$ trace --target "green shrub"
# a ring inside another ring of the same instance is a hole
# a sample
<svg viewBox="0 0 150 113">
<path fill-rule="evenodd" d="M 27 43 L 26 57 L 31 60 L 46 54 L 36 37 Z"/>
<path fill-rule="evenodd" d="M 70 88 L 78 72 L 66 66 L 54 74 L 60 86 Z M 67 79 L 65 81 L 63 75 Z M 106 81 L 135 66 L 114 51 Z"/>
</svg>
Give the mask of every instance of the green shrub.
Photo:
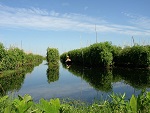
<svg viewBox="0 0 150 113">
<path fill-rule="evenodd" d="M 35 55 L 31 53 L 29 54 L 25 53 L 24 51 L 16 47 L 10 47 L 10 48 L 6 50 L 2 44 L 0 44 L 0 71 L 11 70 L 15 70 L 21 67 L 26 66 L 38 64 L 38 62 L 39 62 L 43 61 L 43 57 L 40 55 Z"/>
<path fill-rule="evenodd" d="M 47 48 L 47 54 L 46 58 L 48 63 L 54 65 L 52 64 L 57 64 L 59 61 L 59 53 L 58 49 L 54 48 Z"/>
<path fill-rule="evenodd" d="M 60 101 L 58 98 L 54 99 L 50 99 L 49 101 L 44 99 L 43 98 L 39 100 L 39 103 L 37 103 L 33 102 L 32 98 L 30 95 L 18 96 L 18 98 L 12 99 L 8 98 L 8 96 L 1 97 L 0 100 L 0 111 L 3 113 L 42 113 L 40 112 L 49 113 L 104 113 L 102 112 L 109 113 L 149 113 L 150 111 L 150 92 L 142 92 L 139 96 L 132 95 L 130 99 L 128 100 L 125 99 L 125 94 L 122 95 L 118 94 L 114 94 L 114 93 L 110 95 L 110 100 L 98 100 L 91 104 L 75 100 L 68 100 Z"/>
<path fill-rule="evenodd" d="M 132 47 L 126 47 L 123 49 L 122 50 L 120 53 L 120 55 L 118 57 L 118 62 L 115 62 L 117 66 L 118 65 L 122 65 L 130 67 L 149 67 L 150 65 L 150 52 L 148 48 L 148 47 L 136 45 Z"/>
<path fill-rule="evenodd" d="M 88 47 L 72 50 L 66 53 L 64 53 L 60 56 L 61 60 L 61 61 L 65 61 L 66 55 L 69 55 L 73 63 L 82 65 L 86 66 L 95 67 L 109 67 L 112 63 L 113 60 L 112 47 L 111 43 L 107 42 L 103 42 L 105 43 L 98 43 L 91 45 Z"/>
</svg>

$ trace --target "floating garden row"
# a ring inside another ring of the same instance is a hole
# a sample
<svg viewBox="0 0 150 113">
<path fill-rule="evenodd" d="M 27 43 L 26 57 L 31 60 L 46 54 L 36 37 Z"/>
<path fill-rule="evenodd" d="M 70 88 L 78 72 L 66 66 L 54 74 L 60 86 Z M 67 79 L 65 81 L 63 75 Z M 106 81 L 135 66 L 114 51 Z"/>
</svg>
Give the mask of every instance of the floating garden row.
<svg viewBox="0 0 150 113">
<path fill-rule="evenodd" d="M 140 67 L 145 68 L 150 66 L 150 46 L 145 46 L 135 45 L 131 47 L 127 46 L 123 48 L 120 48 L 122 47 L 112 45 L 110 42 L 100 42 L 102 43 L 97 43 L 93 44 L 88 47 L 80 48 L 81 49 L 76 49 L 66 52 L 61 55 L 60 56 L 61 61 L 64 62 L 65 62 L 67 54 L 68 55 L 69 55 L 71 59 L 74 64 L 82 65 L 92 67 L 106 67 L 117 66 L 134 67 Z"/>
<path fill-rule="evenodd" d="M 43 61 L 43 57 L 39 55 L 35 55 L 31 53 L 28 53 L 30 54 L 24 52 L 23 50 L 16 47 L 11 47 L 8 49 L 5 48 L 1 42 L 0 45 L 0 71 L 13 70 L 15 70 L 22 67 L 27 66 L 34 65 L 38 64 L 38 63 Z"/>
</svg>

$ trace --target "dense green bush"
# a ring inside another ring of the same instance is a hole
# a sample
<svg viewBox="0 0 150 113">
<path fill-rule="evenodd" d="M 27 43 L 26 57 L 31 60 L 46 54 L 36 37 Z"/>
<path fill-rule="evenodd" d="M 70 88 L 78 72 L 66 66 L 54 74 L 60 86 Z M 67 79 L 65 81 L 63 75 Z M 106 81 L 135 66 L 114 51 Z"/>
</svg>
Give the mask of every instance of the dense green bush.
<svg viewBox="0 0 150 113">
<path fill-rule="evenodd" d="M 47 50 L 47 54 L 46 58 L 48 63 L 54 65 L 56 64 L 57 65 L 59 61 L 59 53 L 58 49 L 54 48 L 49 48 L 48 46 Z"/>
<path fill-rule="evenodd" d="M 91 45 L 91 46 L 79 49 L 77 49 L 70 51 L 67 53 L 62 54 L 60 57 L 62 61 L 64 61 L 66 57 L 64 56 L 69 55 L 73 63 L 80 64 L 80 65 L 84 64 L 84 66 L 88 66 L 93 67 L 97 66 L 98 67 L 107 67 L 111 65 L 113 60 L 113 55 L 112 53 L 113 49 L 111 43 L 107 42 L 103 43 L 98 43 Z"/>
<path fill-rule="evenodd" d="M 132 47 L 127 47 L 123 48 L 119 55 L 118 60 L 118 62 L 116 62 L 116 65 L 121 65 L 129 67 L 149 67 L 150 65 L 150 49 L 148 48 L 149 47 L 136 45 Z"/>
<path fill-rule="evenodd" d="M 4 44 L 0 44 L 0 71 L 10 70 L 14 70 L 24 66 L 33 65 L 37 64 L 37 63 L 42 61 L 43 59 L 43 57 L 39 55 L 35 55 L 31 53 L 29 54 L 26 53 L 22 50 L 16 47 L 11 47 L 8 49 L 4 49 L 6 48 L 2 45 Z"/>
<path fill-rule="evenodd" d="M 54 82 L 55 81 L 59 79 L 59 53 L 58 49 L 54 48 L 47 48 L 47 54 L 46 59 L 48 63 L 47 75 L 48 83 Z"/>
<path fill-rule="evenodd" d="M 87 66 L 94 67 L 103 67 L 116 66 L 133 67 L 143 67 L 141 68 L 149 67 L 150 65 L 150 46 L 145 46 L 135 45 L 131 47 L 129 46 L 124 47 L 126 48 L 122 48 L 118 46 L 114 46 L 109 42 L 106 42 L 102 43 L 97 43 L 93 44 L 88 47 L 72 50 L 62 54 L 60 57 L 62 62 L 64 62 L 66 58 L 67 55 L 69 55 L 73 63 L 75 64 Z"/>
<path fill-rule="evenodd" d="M 1 62 L 3 57 L 4 58 L 6 54 L 6 52 L 5 48 L 1 42 L 0 45 L 0 60 Z"/>
</svg>

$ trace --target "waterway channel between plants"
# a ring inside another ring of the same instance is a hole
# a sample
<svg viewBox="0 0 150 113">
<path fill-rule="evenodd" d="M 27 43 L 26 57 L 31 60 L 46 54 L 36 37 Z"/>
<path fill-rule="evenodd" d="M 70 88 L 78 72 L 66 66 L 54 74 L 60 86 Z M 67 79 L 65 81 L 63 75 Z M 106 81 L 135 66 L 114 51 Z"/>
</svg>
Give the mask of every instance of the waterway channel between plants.
<svg viewBox="0 0 150 113">
<path fill-rule="evenodd" d="M 25 74 L 16 75 L 12 75 L 6 78 L 2 77 L 0 79 L 1 84 L 4 90 L 0 90 L 1 93 L 5 92 L 5 96 L 7 94 L 15 96 L 20 95 L 30 94 L 32 96 L 34 101 L 38 102 L 41 98 L 47 99 L 48 100 L 52 98 L 58 98 L 67 99 L 67 98 L 79 100 L 84 101 L 91 103 L 95 100 L 106 99 L 108 98 L 108 95 L 112 94 L 112 92 L 120 94 L 126 93 L 126 98 L 130 98 L 132 94 L 138 95 L 143 90 L 150 91 L 150 70 L 136 69 L 115 69 L 111 70 L 97 69 L 82 68 L 82 67 L 72 65 L 68 68 L 60 63 L 59 67 L 55 69 L 49 69 L 47 65 L 46 66 L 47 61 L 43 61 L 43 63 L 36 67 L 31 71 Z"/>
</svg>

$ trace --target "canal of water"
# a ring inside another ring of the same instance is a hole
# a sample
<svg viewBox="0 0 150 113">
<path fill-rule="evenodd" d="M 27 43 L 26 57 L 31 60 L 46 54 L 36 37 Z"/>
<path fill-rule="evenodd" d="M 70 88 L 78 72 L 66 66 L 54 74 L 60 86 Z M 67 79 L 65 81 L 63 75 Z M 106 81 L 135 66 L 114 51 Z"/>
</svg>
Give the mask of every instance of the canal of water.
<svg viewBox="0 0 150 113">
<path fill-rule="evenodd" d="M 31 71 L 25 74 L 12 75 L 9 77 L 5 78 L 1 77 L 0 79 L 0 83 L 3 88 L 3 91 L 1 88 L 0 93 L 5 92 L 5 94 L 14 95 L 14 96 L 21 95 L 30 94 L 33 98 L 33 100 L 37 102 L 42 98 L 49 100 L 49 99 L 54 98 L 61 98 L 65 99 L 67 98 L 79 100 L 84 101 L 91 103 L 95 100 L 106 99 L 108 98 L 108 95 L 112 94 L 112 92 L 121 94 L 126 93 L 126 98 L 130 98 L 132 94 L 138 95 L 143 90 L 150 91 L 150 70 L 134 69 L 115 69 L 111 70 L 95 69 L 84 68 L 72 65 L 68 68 L 60 63 L 59 67 L 56 68 L 58 69 L 49 69 L 47 65 L 46 66 L 47 61 L 43 61 L 43 63 L 36 67 Z"/>
</svg>

